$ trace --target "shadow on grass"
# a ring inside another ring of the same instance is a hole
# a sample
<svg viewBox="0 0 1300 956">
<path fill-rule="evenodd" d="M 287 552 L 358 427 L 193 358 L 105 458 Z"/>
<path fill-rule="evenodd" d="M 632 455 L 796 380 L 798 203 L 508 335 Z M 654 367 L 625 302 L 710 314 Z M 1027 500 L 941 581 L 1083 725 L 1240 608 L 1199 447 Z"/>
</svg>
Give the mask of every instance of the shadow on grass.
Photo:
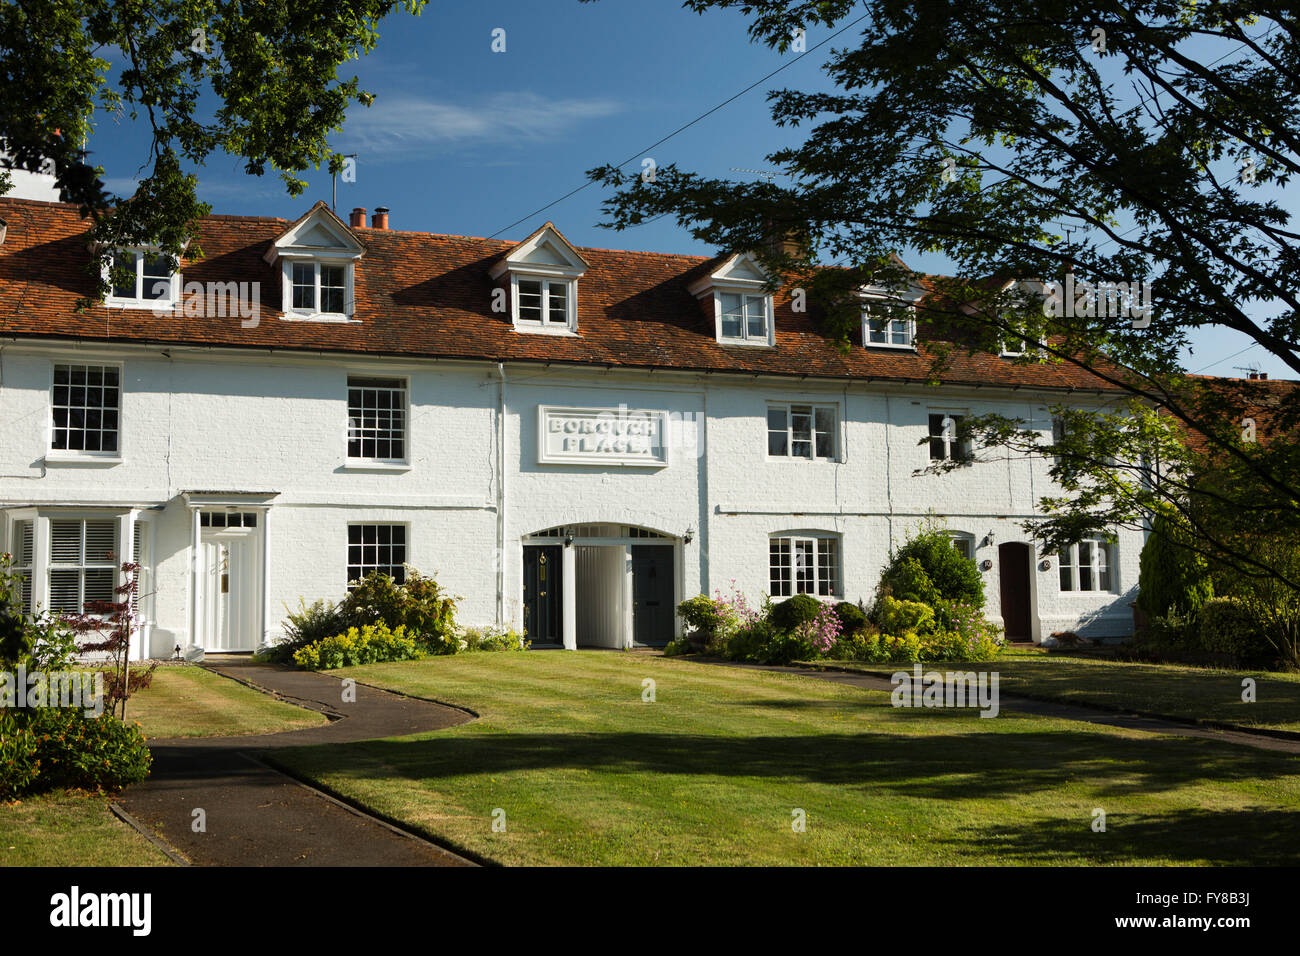
<svg viewBox="0 0 1300 956">
<path fill-rule="evenodd" d="M 1216 865 L 1235 866 L 1262 865 L 1295 865 L 1300 858 L 1300 841 L 1295 834 L 1300 812 L 1254 807 L 1224 811 L 1189 809 L 1167 814 L 1108 814 L 1106 832 L 1093 832 L 1091 816 L 1081 816 L 1076 822 L 1058 819 L 964 829 L 957 838 L 943 838 L 938 842 L 966 854 L 995 855 L 1025 864 L 1050 863 L 1070 858 L 1103 864 L 1124 864 L 1135 858 L 1163 857 L 1180 862 L 1207 860 Z"/>
<path fill-rule="evenodd" d="M 743 737 L 649 733 L 559 733 L 450 734 L 291 750 L 286 757 L 301 753 L 318 773 L 359 777 L 355 757 L 361 754 L 412 780 L 570 769 L 599 773 L 741 777 L 887 789 L 911 796 L 938 799 L 1002 798 L 1049 790 L 1071 784 L 1091 784 L 1094 794 L 1120 796 L 1167 792 L 1187 786 L 1225 782 L 1288 781 L 1300 774 L 1300 763 L 1294 759 L 1199 741 L 1137 740 L 1070 732 L 937 734 L 817 733 Z"/>
</svg>

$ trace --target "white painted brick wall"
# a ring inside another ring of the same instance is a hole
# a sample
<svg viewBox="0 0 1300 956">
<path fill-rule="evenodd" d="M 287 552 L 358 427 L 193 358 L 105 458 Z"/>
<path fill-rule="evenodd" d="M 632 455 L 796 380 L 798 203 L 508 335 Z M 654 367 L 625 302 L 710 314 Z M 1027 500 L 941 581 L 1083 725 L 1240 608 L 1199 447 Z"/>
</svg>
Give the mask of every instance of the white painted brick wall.
<svg viewBox="0 0 1300 956">
<path fill-rule="evenodd" d="M 160 654 L 188 641 L 189 513 L 178 495 L 185 490 L 279 491 L 270 511 L 269 631 L 276 632 L 286 606 L 342 596 L 348 521 L 404 522 L 410 526 L 408 561 L 461 596 L 460 619 L 468 625 L 493 621 L 497 607 L 496 416 L 498 386 L 495 365 L 369 361 L 179 350 L 63 348 L 9 345 L 0 354 L 0 416 L 7 438 L 0 446 L 0 499 L 6 508 L 111 505 L 154 506 L 155 628 L 151 651 Z M 868 600 L 890 549 L 931 510 L 978 541 L 992 530 L 996 544 L 976 553 L 995 562 L 985 576 L 990 618 L 999 617 L 997 543 L 1028 539 L 1019 525 L 1050 486 L 1044 462 L 1005 458 L 939 477 L 913 474 L 928 464 L 926 416 L 931 408 L 1023 415 L 1050 429 L 1046 399 L 884 385 L 837 385 L 513 366 L 507 368 L 505 614 L 517 626 L 522 623 L 522 536 L 559 525 L 602 522 L 642 526 L 677 538 L 693 528 L 694 541 L 681 547 L 680 596 L 735 586 L 756 602 L 768 586 L 768 535 L 782 531 L 830 531 L 841 535 L 845 598 Z M 537 405 L 617 408 L 621 404 L 707 418 L 704 458 L 675 450 L 670 466 L 659 470 L 537 464 Z M 51 372 L 56 355 L 60 361 L 123 362 L 122 461 L 118 464 L 49 464 L 40 478 L 47 437 Z M 411 397 L 409 471 L 349 470 L 345 458 L 347 374 L 408 375 Z M 1035 574 L 1041 634 L 1087 625 L 1090 634 L 1128 632 L 1142 535 L 1125 532 L 1116 549 L 1118 591 L 1107 595 L 1060 594 L 1055 567 Z M 776 460 L 766 456 L 766 409 L 768 401 L 835 402 L 843 412 L 841 462 Z"/>
</svg>

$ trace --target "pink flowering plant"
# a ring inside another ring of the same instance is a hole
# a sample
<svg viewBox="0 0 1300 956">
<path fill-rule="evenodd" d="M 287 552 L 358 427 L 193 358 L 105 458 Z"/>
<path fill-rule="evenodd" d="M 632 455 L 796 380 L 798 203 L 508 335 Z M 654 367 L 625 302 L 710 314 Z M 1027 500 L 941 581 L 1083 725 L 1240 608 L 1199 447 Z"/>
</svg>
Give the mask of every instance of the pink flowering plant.
<svg viewBox="0 0 1300 956">
<path fill-rule="evenodd" d="M 842 631 L 842 624 L 832 605 L 824 605 L 812 620 L 796 626 L 795 633 L 809 644 L 812 649 L 820 656 L 828 655 L 838 642 Z"/>
</svg>

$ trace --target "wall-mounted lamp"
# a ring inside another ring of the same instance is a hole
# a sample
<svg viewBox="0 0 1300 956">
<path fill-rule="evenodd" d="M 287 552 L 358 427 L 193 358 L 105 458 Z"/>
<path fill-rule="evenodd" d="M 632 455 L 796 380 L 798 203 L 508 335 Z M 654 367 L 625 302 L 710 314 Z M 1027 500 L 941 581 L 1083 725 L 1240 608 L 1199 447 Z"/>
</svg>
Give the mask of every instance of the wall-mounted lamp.
<svg viewBox="0 0 1300 956">
<path fill-rule="evenodd" d="M 982 543 L 982 546 L 988 547 L 993 545 L 995 541 L 995 533 L 991 530 L 986 534 Z"/>
<path fill-rule="evenodd" d="M 693 526 L 689 526 L 683 536 L 683 541 L 685 544 L 689 544 L 693 541 L 694 530 Z"/>
<path fill-rule="evenodd" d="M 566 548 L 572 546 L 574 539 L 573 529 L 566 527 L 565 531 L 564 544 Z"/>
</svg>

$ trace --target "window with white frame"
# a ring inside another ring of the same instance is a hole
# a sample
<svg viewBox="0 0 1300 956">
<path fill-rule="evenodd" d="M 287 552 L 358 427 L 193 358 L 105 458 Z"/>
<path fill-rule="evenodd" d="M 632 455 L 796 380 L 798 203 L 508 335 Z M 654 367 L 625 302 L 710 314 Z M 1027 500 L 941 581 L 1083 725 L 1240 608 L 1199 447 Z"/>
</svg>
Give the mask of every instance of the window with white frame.
<svg viewBox="0 0 1300 956">
<path fill-rule="evenodd" d="M 790 404 L 768 404 L 767 415 L 768 453 L 769 457 L 818 458 L 833 460 L 837 459 L 838 407 L 833 405 Z"/>
<path fill-rule="evenodd" d="M 951 534 L 952 544 L 955 550 L 966 559 L 973 561 L 975 556 L 975 539 L 973 535 L 959 532 L 955 532 Z"/>
<path fill-rule="evenodd" d="M 404 463 L 407 459 L 407 383 L 404 379 L 357 376 L 349 376 L 347 381 L 348 389 L 348 431 L 347 454 L 349 459 L 385 463 Z"/>
<path fill-rule="evenodd" d="M 10 545 L 12 556 L 11 570 L 18 577 L 22 608 L 25 613 L 33 613 L 32 596 L 32 585 L 34 566 L 34 545 L 35 519 L 21 519 L 13 522 L 11 529 Z"/>
<path fill-rule="evenodd" d="M 795 594 L 808 594 L 818 596 L 832 596 L 840 593 L 840 544 L 837 536 L 782 536 L 769 538 L 770 589 L 772 597 L 786 597 Z"/>
<path fill-rule="evenodd" d="M 50 551 L 48 565 L 48 610 L 52 613 L 82 613 L 89 602 L 109 602 L 117 600 L 117 520 L 113 518 L 51 518 L 49 522 L 50 536 Z"/>
<path fill-rule="evenodd" d="M 106 277 L 110 285 L 110 292 L 106 301 L 108 305 L 144 307 L 156 307 L 174 304 L 178 297 L 178 275 L 175 261 L 171 256 L 143 249 L 122 249 L 113 251 Z"/>
<path fill-rule="evenodd" d="M 770 297 L 766 295 L 720 291 L 716 293 L 719 313 L 719 330 L 720 342 L 743 342 L 757 344 L 769 344 L 769 327 Z"/>
<path fill-rule="evenodd" d="M 315 261 L 288 260 L 285 264 L 288 288 L 290 312 L 302 315 L 337 316 L 341 317 L 351 315 L 353 310 L 351 302 L 352 264 Z"/>
<path fill-rule="evenodd" d="M 404 584 L 407 558 L 407 529 L 404 524 L 349 524 L 348 530 L 347 579 L 350 587 L 372 573 L 377 572 L 388 575 L 395 583 Z"/>
<path fill-rule="evenodd" d="M 960 428 L 965 416 L 957 413 L 938 411 L 933 411 L 928 414 L 929 457 L 932 462 L 949 460 L 954 461 L 968 461 L 971 456 L 971 446 L 969 440 L 960 438 Z"/>
<path fill-rule="evenodd" d="M 576 281 L 568 278 L 552 278 L 521 276 L 514 276 L 512 280 L 515 287 L 515 322 L 517 326 L 558 330 L 566 330 L 572 327 L 576 301 Z"/>
<path fill-rule="evenodd" d="M 52 422 L 49 447 L 55 451 L 82 452 L 114 456 L 119 452 L 120 368 L 112 365 L 66 364 L 54 364 L 51 400 Z"/>
<path fill-rule="evenodd" d="M 1060 589 L 1065 592 L 1112 591 L 1113 544 L 1100 538 L 1083 540 L 1058 552 Z"/>
<path fill-rule="evenodd" d="M 865 346 L 913 349 L 914 345 L 915 328 L 914 309 L 911 305 L 893 304 L 882 302 L 867 303 L 863 309 L 863 341 Z"/>
</svg>

